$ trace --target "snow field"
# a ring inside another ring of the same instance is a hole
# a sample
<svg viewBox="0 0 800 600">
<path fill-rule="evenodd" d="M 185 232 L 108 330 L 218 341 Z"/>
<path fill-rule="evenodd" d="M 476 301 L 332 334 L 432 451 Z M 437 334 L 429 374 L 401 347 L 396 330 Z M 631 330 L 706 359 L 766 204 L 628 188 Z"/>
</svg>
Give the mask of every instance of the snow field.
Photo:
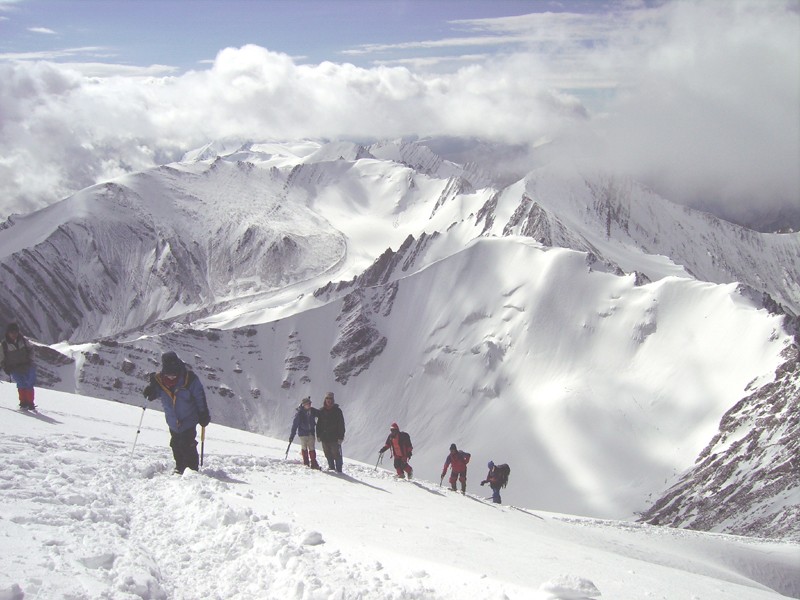
<svg viewBox="0 0 800 600">
<path fill-rule="evenodd" d="M 285 461 L 286 442 L 213 425 L 207 429 L 204 468 L 174 476 L 162 413 L 105 401 L 42 390 L 37 397 L 42 412 L 30 415 L 15 410 L 12 385 L 0 384 L 0 507 L 0 600 L 28 598 L 100 598 L 129 599 L 262 598 L 316 600 L 384 598 L 410 600 L 472 598 L 492 600 L 610 598 L 761 599 L 800 594 L 796 562 L 800 549 L 797 545 L 649 527 L 616 521 L 600 521 L 486 503 L 487 490 L 476 485 L 483 474 L 478 466 L 470 471 L 470 495 L 455 494 L 425 480 L 398 481 L 385 469 L 346 460 L 344 476 L 308 470 L 298 462 L 296 444 Z M 138 438 L 135 425 L 144 417 Z"/>
</svg>

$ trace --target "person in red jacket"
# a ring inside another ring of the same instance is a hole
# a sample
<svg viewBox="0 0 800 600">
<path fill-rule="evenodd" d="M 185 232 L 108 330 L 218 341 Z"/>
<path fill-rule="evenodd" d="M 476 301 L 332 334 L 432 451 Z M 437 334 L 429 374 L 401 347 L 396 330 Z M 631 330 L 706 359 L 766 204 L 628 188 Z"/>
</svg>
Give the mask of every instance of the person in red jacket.
<svg viewBox="0 0 800 600">
<path fill-rule="evenodd" d="M 405 432 L 401 432 L 397 423 L 392 423 L 389 435 L 384 446 L 378 451 L 381 456 L 387 449 L 391 449 L 394 459 L 394 466 L 398 478 L 403 479 L 407 474 L 408 480 L 412 479 L 413 473 L 413 469 L 408 463 L 412 455 L 413 448 L 411 442 L 409 434 Z"/>
<path fill-rule="evenodd" d="M 471 457 L 470 453 L 464 451 L 458 450 L 456 444 L 454 443 L 450 445 L 450 451 L 446 459 L 441 476 L 443 481 L 449 467 L 451 467 L 451 474 L 449 480 L 451 490 L 456 491 L 456 482 L 460 479 L 462 494 L 465 494 L 466 488 L 467 465 Z"/>
</svg>

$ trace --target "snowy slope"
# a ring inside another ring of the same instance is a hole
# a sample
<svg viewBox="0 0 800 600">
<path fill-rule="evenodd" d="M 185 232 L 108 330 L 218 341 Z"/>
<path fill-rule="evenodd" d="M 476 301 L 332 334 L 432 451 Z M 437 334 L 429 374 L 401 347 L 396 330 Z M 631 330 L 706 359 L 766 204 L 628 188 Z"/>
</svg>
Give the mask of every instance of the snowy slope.
<svg viewBox="0 0 800 600">
<path fill-rule="evenodd" d="M 642 516 L 647 522 L 712 531 L 721 530 L 747 535 L 756 532 L 760 536 L 800 540 L 800 532 L 794 526 L 800 517 L 800 487 L 797 482 L 800 469 L 800 362 L 795 348 L 777 371 L 776 379 L 741 400 L 723 416 L 719 431 L 677 483 Z"/>
<path fill-rule="evenodd" d="M 483 475 L 481 465 L 470 466 L 470 489 L 478 495 L 454 495 L 427 481 L 397 482 L 383 469 L 346 460 L 344 476 L 310 471 L 298 463 L 294 451 L 284 461 L 284 442 L 211 424 L 207 431 L 202 472 L 173 476 L 166 427 L 158 412 L 45 390 L 39 394 L 40 415 L 25 415 L 14 410 L 12 386 L 2 383 L 0 393 L 4 434 L 1 438 L 0 533 L 4 541 L 0 561 L 0 599 L 40 598 L 191 599 L 203 598 L 322 599 L 332 598 L 565 600 L 582 598 L 755 600 L 800 596 L 799 545 L 580 518 L 534 510 L 490 505 L 475 482 Z"/>
<path fill-rule="evenodd" d="M 417 465 L 434 478 L 452 441 L 489 458 L 516 465 L 515 490 L 539 508 L 600 517 L 631 518 L 668 479 L 688 467 L 713 436 L 723 414 L 744 395 L 746 387 L 770 380 L 790 339 L 781 329 L 781 319 L 757 308 L 731 285 L 723 286 L 672 277 L 638 287 L 634 277 L 591 271 L 582 252 L 544 248 L 525 237 L 479 238 L 462 251 L 415 271 L 413 265 L 399 280 L 299 301 L 314 307 L 269 321 L 260 313 L 231 313 L 220 331 L 210 329 L 217 317 L 197 329 L 62 350 L 77 359 L 78 389 L 89 394 L 137 403 L 147 372 L 157 369 L 160 349 L 173 348 L 206 380 L 213 409 L 222 423 L 279 437 L 288 436 L 288 426 L 299 399 L 310 394 L 317 403 L 327 390 L 335 391 L 347 416 L 351 456 L 368 462 L 384 439 L 387 425 L 396 420 L 410 431 L 417 449 Z M 428 252 L 437 253 L 437 240 L 431 241 Z"/>
</svg>

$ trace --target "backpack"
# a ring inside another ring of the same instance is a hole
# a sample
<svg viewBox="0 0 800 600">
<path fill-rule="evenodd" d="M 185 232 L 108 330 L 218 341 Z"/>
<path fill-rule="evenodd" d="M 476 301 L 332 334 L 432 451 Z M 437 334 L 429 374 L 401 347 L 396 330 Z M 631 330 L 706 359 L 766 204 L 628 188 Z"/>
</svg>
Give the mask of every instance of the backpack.
<svg viewBox="0 0 800 600">
<path fill-rule="evenodd" d="M 506 487 L 510 473 L 510 468 L 508 464 L 503 464 L 495 466 L 495 473 L 497 477 L 497 480 L 501 487 Z"/>
<path fill-rule="evenodd" d="M 405 432 L 400 432 L 399 437 L 400 446 L 406 454 L 406 458 L 410 458 L 412 455 L 413 448 L 409 434 Z"/>
</svg>

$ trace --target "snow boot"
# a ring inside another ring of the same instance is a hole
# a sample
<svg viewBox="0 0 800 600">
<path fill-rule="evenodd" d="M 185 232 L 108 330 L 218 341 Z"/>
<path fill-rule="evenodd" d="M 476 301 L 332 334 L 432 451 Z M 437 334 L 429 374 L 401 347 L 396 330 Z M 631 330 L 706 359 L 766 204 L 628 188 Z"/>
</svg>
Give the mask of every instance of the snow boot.
<svg viewBox="0 0 800 600">
<path fill-rule="evenodd" d="M 36 408 L 34 401 L 34 388 L 26 388 L 24 390 L 27 403 L 28 410 L 35 410 Z"/>
<path fill-rule="evenodd" d="M 316 451 L 314 450 L 310 450 L 309 453 L 310 462 L 311 464 L 310 465 L 312 469 L 321 470 L 321 469 L 316 459 Z"/>
<path fill-rule="evenodd" d="M 305 466 L 309 466 L 309 454 L 308 450 L 304 449 L 301 450 L 301 451 L 303 459 L 303 462 Z"/>
</svg>

